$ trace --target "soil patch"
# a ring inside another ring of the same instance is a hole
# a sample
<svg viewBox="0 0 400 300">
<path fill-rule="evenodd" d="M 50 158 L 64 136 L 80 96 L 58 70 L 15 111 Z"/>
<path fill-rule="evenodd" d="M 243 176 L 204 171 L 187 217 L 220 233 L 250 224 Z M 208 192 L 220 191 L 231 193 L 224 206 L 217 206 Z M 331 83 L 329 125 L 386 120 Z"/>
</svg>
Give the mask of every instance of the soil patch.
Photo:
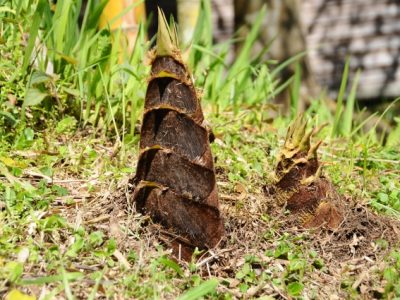
<svg viewBox="0 0 400 300">
<path fill-rule="evenodd" d="M 385 255 L 399 243 L 400 222 L 389 217 L 375 214 L 367 207 L 352 199 L 344 199 L 344 219 L 338 228 L 333 230 L 324 228 L 304 229 L 302 215 L 289 213 L 277 205 L 272 205 L 275 200 L 261 191 L 256 194 L 224 193 L 223 186 L 220 190 L 220 203 L 225 222 L 226 235 L 217 248 L 201 253 L 191 261 L 197 265 L 199 272 L 205 276 L 211 275 L 218 277 L 227 282 L 226 290 L 239 298 L 244 296 L 240 291 L 236 275 L 246 262 L 246 257 L 253 255 L 258 259 L 250 264 L 257 275 L 272 270 L 284 270 L 290 262 L 285 258 L 268 256 L 267 253 L 277 248 L 283 236 L 292 236 L 291 241 L 305 253 L 312 250 L 317 252 L 319 257 L 323 259 L 326 270 L 323 272 L 316 270 L 307 275 L 310 281 L 315 282 L 316 288 L 320 285 L 325 288 L 319 290 L 319 297 L 328 297 L 336 294 L 339 298 L 348 296 L 346 291 L 340 288 L 344 273 L 358 278 L 356 288 L 362 287 L 365 295 L 372 298 L 376 291 L 373 286 L 379 283 L 376 273 L 371 272 L 383 259 Z M 191 259 L 190 253 L 185 253 L 185 246 L 182 239 L 173 232 L 163 229 L 160 225 L 153 223 L 149 217 L 138 214 L 132 202 L 133 187 L 127 179 L 120 182 L 116 191 L 101 198 L 92 199 L 83 210 L 83 215 L 86 222 L 108 218 L 109 223 L 103 228 L 117 240 L 121 252 L 143 247 L 143 239 L 147 248 L 139 250 L 147 256 L 155 256 L 157 245 L 164 244 L 168 253 L 175 253 L 174 258 L 182 264 Z M 284 292 L 279 290 L 270 281 L 257 288 L 251 289 L 245 296 L 250 297 L 268 294 L 284 299 Z M 123 231 L 124 226 L 137 234 L 134 238 Z M 177 247 L 176 241 L 182 242 L 182 248 Z M 299 235 L 302 239 L 296 239 Z M 225 286 L 219 288 L 224 290 Z"/>
</svg>

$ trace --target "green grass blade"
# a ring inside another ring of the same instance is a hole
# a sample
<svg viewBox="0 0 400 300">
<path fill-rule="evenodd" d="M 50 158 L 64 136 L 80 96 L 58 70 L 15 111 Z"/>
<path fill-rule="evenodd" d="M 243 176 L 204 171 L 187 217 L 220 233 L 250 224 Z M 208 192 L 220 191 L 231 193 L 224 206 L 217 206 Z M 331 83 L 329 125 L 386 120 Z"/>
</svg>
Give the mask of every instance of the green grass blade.
<svg viewBox="0 0 400 300">
<path fill-rule="evenodd" d="M 101 68 L 99 68 L 101 80 L 103 85 L 103 90 L 105 94 L 105 98 L 106 98 L 109 111 L 112 123 L 113 124 L 117 139 L 116 143 L 119 143 L 121 139 L 120 138 L 119 132 L 115 118 L 112 106 L 110 100 L 110 98 L 107 85 L 102 71 Z"/>
<path fill-rule="evenodd" d="M 371 135 L 374 131 L 375 133 L 376 128 L 381 121 L 382 119 L 391 108 L 394 107 L 395 104 L 400 101 L 400 97 L 398 97 L 387 106 L 387 107 L 379 117 L 372 128 L 371 128 L 367 134 L 368 135 L 371 137 Z"/>
<path fill-rule="evenodd" d="M 198 286 L 194 288 L 193 288 L 178 298 L 178 300 L 195 300 L 200 298 L 214 291 L 218 285 L 218 280 L 216 279 L 211 279 L 209 280 L 204 282 Z"/>
<path fill-rule="evenodd" d="M 390 146 L 395 146 L 395 145 L 400 143 L 400 118 L 396 117 L 394 117 L 394 119 L 397 124 L 397 125 L 389 134 L 387 140 L 387 145 Z"/>
<path fill-rule="evenodd" d="M 40 24 L 41 24 L 44 11 L 46 5 L 48 5 L 46 0 L 39 0 L 36 10 L 33 17 L 32 24 L 30 27 L 29 37 L 28 44 L 25 51 L 22 68 L 22 72 L 25 73 L 28 66 L 30 62 L 36 39 L 38 35 L 39 29 Z"/>
<path fill-rule="evenodd" d="M 253 24 L 250 32 L 246 39 L 244 44 L 241 50 L 234 63 L 229 71 L 228 78 L 232 77 L 236 77 L 240 70 L 244 68 L 249 60 L 250 55 L 254 44 L 259 34 L 261 26 L 266 14 L 266 9 L 265 4 L 258 14 Z"/>
<path fill-rule="evenodd" d="M 261 25 L 265 17 L 266 11 L 265 4 L 254 21 L 252 28 L 232 66 L 228 71 L 223 87 L 219 91 L 220 99 L 224 100 L 218 102 L 219 109 L 223 111 L 227 108 L 229 104 L 233 104 L 234 111 L 238 111 L 238 107 L 241 103 L 237 95 L 243 96 L 241 93 L 243 85 L 247 82 L 248 84 L 251 74 L 251 66 L 249 62 L 251 61 L 251 51 L 260 31 Z"/>
<path fill-rule="evenodd" d="M 299 108 L 300 93 L 301 83 L 301 68 L 300 63 L 296 63 L 295 68 L 295 72 L 292 86 L 290 90 L 290 108 L 292 119 L 296 116 L 297 116 Z"/>
<path fill-rule="evenodd" d="M 396 210 L 391 207 L 392 206 L 382 204 L 375 200 L 371 200 L 370 203 L 370 205 L 382 211 L 386 212 L 386 213 L 395 217 L 398 219 L 400 219 L 400 215 L 399 211 Z"/>
<path fill-rule="evenodd" d="M 331 137 L 337 136 L 339 133 L 339 125 L 341 118 L 341 117 L 343 110 L 343 101 L 347 86 L 348 77 L 349 71 L 349 60 L 348 58 L 345 64 L 345 65 L 343 74 L 338 96 L 336 104 L 336 110 L 335 114 L 333 127 L 332 130 Z"/>
<path fill-rule="evenodd" d="M 55 275 L 32 278 L 23 278 L 19 280 L 18 284 L 23 285 L 42 285 L 50 283 L 58 282 L 62 281 L 64 277 L 69 281 L 75 281 L 84 278 L 84 274 L 83 274 L 79 272 L 72 272 L 68 273 Z"/>
<path fill-rule="evenodd" d="M 352 124 L 353 118 L 354 108 L 356 97 L 356 91 L 357 91 L 360 74 L 360 71 L 357 71 L 356 75 L 355 75 L 353 84 L 350 92 L 346 102 L 346 107 L 343 115 L 343 119 L 341 123 L 342 124 L 341 129 L 341 133 L 345 136 L 350 136 L 352 128 Z"/>
<path fill-rule="evenodd" d="M 101 279 L 102 279 L 104 275 L 107 270 L 107 267 L 105 267 L 98 278 L 96 279 L 95 284 L 88 298 L 88 300 L 95 300 L 96 298 L 96 294 L 100 285 Z"/>
<path fill-rule="evenodd" d="M 271 92 L 270 98 L 274 98 L 275 97 L 285 90 L 293 81 L 293 77 L 292 77 L 287 80 L 287 81 L 280 84 L 280 80 L 276 80 L 272 83 L 273 87 L 272 94 Z"/>
<path fill-rule="evenodd" d="M 16 15 L 16 11 L 8 7 L 2 7 L 4 6 L 0 7 L 0 13 L 4 13 L 6 12 L 10 13 L 14 15 Z"/>
<path fill-rule="evenodd" d="M 200 9 L 192 40 L 192 45 L 198 45 L 207 49 L 212 52 L 212 13 L 211 4 L 209 0 L 202 0 L 200 3 Z M 200 61 L 205 58 L 204 53 L 198 49 L 194 47 L 192 47 L 190 52 L 188 65 L 193 69 L 197 66 Z M 204 61 L 208 66 L 210 62 L 208 58 Z"/>
<path fill-rule="evenodd" d="M 88 13 L 89 13 L 87 21 L 87 25 L 83 28 L 81 28 L 85 30 L 96 29 L 98 26 L 99 20 L 102 13 L 109 0 L 102 0 L 98 5 L 93 8 L 94 7 L 88 6 L 87 9 Z"/>
<path fill-rule="evenodd" d="M 374 113 L 369 116 L 369 117 L 364 120 L 351 132 L 350 136 L 352 136 L 356 133 L 366 124 L 378 114 L 378 112 L 374 112 Z"/>
<path fill-rule="evenodd" d="M 66 36 L 66 30 L 67 32 L 70 11 L 72 4 L 73 4 L 71 0 L 62 0 L 57 3 L 56 10 L 54 16 L 54 21 L 55 29 L 54 27 L 55 46 L 55 50 L 60 53 L 68 54 L 69 53 L 64 53 L 65 43 L 64 37 Z"/>
<path fill-rule="evenodd" d="M 281 63 L 275 68 L 271 71 L 271 76 L 273 77 L 277 77 L 281 71 L 290 65 L 298 61 L 300 61 L 298 60 L 306 55 L 306 52 L 301 52 L 293 56 Z"/>
<path fill-rule="evenodd" d="M 66 273 L 64 268 L 62 266 L 61 271 L 62 280 L 63 284 L 65 293 L 68 300 L 74 300 L 69 283 L 68 276 L 67 278 L 67 273 Z"/>
</svg>

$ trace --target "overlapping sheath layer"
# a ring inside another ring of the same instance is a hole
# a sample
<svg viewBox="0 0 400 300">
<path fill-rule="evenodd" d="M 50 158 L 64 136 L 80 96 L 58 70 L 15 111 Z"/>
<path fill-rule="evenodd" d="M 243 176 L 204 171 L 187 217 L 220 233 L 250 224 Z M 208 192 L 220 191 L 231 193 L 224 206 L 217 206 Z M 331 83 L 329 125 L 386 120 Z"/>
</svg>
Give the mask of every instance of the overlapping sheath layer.
<svg viewBox="0 0 400 300">
<path fill-rule="evenodd" d="M 191 242 L 194 246 L 202 248 L 215 246 L 219 241 L 224 233 L 223 221 L 220 215 L 213 161 L 209 143 L 209 132 L 203 124 L 204 118 L 199 101 L 188 71 L 178 58 L 171 56 L 157 56 L 152 63 L 152 68 L 145 100 L 145 109 L 141 131 L 140 154 L 135 181 L 136 185 L 134 196 L 138 210 L 151 216 L 153 220 L 178 233 Z"/>
</svg>

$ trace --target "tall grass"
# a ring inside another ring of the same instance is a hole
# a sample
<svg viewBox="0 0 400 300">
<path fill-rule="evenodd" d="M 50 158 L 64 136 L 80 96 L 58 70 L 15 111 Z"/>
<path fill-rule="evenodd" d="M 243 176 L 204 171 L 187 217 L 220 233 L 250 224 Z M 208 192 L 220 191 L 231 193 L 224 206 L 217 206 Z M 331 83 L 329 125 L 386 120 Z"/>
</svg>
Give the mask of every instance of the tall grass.
<svg viewBox="0 0 400 300">
<path fill-rule="evenodd" d="M 38 106 L 43 105 L 43 101 L 47 99 L 62 112 L 75 115 L 81 122 L 82 126 L 90 124 L 96 128 L 105 132 L 113 130 L 118 138 L 120 130 L 134 134 L 137 117 L 144 98 L 144 90 L 147 68 L 144 62 L 148 45 L 145 37 L 143 25 L 139 27 L 137 38 L 133 51 L 129 52 L 121 30 L 112 31 L 108 28 L 99 29 L 99 18 L 107 2 L 103 1 L 89 0 L 87 6 L 81 26 L 77 25 L 82 1 L 59 0 L 53 12 L 50 2 L 46 0 L 31 1 L 25 0 L 13 0 L 5 4 L 11 10 L 21 12 L 12 16 L 5 11 L 1 16 L 2 18 L 11 17 L 29 34 L 24 56 L 19 61 L 21 70 L 26 78 L 25 94 L 21 119 L 25 118 L 25 109 L 31 110 Z M 6 28 L 4 37 L 9 40 L 13 39 L 12 31 Z M 14 23 L 5 26 L 15 27 Z M 41 76 L 41 81 L 36 79 Z M 126 122 L 128 117 L 131 122 Z"/>
<path fill-rule="evenodd" d="M 214 113 L 219 113 L 228 109 L 238 113 L 240 107 L 250 107 L 261 104 L 270 102 L 275 95 L 273 90 L 278 88 L 281 83 L 277 76 L 271 76 L 270 67 L 263 57 L 264 49 L 259 54 L 254 56 L 252 49 L 256 41 L 261 28 L 262 21 L 265 17 L 266 13 L 265 7 L 261 10 L 256 19 L 249 34 L 244 41 L 239 41 L 242 43 L 240 51 L 236 54 L 234 59 L 232 59 L 232 46 L 235 42 L 239 42 L 234 37 L 230 40 L 220 45 L 212 45 L 212 39 L 211 6 L 208 0 L 201 1 L 201 9 L 193 40 L 192 50 L 190 54 L 190 65 L 194 72 L 197 83 L 204 91 L 203 98 L 211 103 Z"/>
<path fill-rule="evenodd" d="M 97 131 L 110 132 L 116 137 L 132 137 L 135 133 L 145 94 L 147 73 L 146 54 L 150 44 L 147 40 L 145 24 L 140 24 L 133 51 L 130 52 L 124 42 L 124 33 L 120 30 L 112 31 L 108 28 L 99 29 L 99 17 L 108 1 L 89 0 L 81 26 L 77 25 L 82 1 L 59 0 L 54 10 L 48 0 L 11 0 L 3 5 L 8 9 L 3 9 L 0 16 L 12 18 L 28 33 L 27 46 L 19 62 L 22 73 L 25 77 L 25 91 L 22 115 L 20 119 L 24 120 L 26 113 L 41 107 L 46 100 L 57 112 L 75 115 L 80 121 L 81 126 L 92 125 Z M 214 45 L 212 41 L 212 32 L 211 5 L 209 0 L 203 0 L 189 56 L 188 62 L 194 74 L 196 85 L 204 91 L 203 101 L 210 104 L 216 114 L 230 109 L 237 113 L 243 105 L 249 107 L 267 103 L 276 95 L 275 91 L 282 87 L 277 75 L 270 72 L 270 66 L 262 58 L 262 53 L 254 58 L 251 51 L 260 30 L 262 20 L 265 16 L 265 8 L 260 12 L 248 37 L 243 41 L 241 50 L 232 61 L 231 49 L 235 39 L 220 45 Z M 10 35 L 6 34 L 5 39 L 12 39 Z M 119 17 L 128 12 L 128 7 Z M 6 24 L 12 28 L 15 24 Z"/>
<path fill-rule="evenodd" d="M 119 140 L 131 140 L 137 131 L 146 89 L 146 79 L 148 72 L 146 61 L 150 44 L 146 37 L 146 24 L 139 24 L 137 37 L 132 50 L 128 50 L 125 34 L 121 29 L 112 31 L 108 28 L 99 29 L 99 19 L 107 1 L 89 0 L 80 27 L 78 21 L 82 0 L 59 0 L 54 9 L 47 0 L 2 0 L 0 15 L 3 22 L 0 26 L 2 43 L 7 54 L 18 53 L 15 58 L 15 66 L 8 66 L 3 69 L 23 78 L 24 87 L 19 87 L 18 91 L 4 78 L 4 85 L 17 95 L 22 111 L 7 107 L 0 106 L 0 117 L 13 125 L 25 120 L 25 116 L 37 111 L 39 116 L 42 112 L 53 109 L 57 117 L 67 114 L 76 116 L 82 126 L 91 126 L 98 132 L 107 133 Z M 219 45 L 213 44 L 212 12 L 210 0 L 203 0 L 188 59 L 188 64 L 194 75 L 196 86 L 203 90 L 203 105 L 210 105 L 212 111 L 217 114 L 227 111 L 237 112 L 248 109 L 255 111 L 265 109 L 275 96 L 284 89 L 290 86 L 291 116 L 297 115 L 300 98 L 301 70 L 298 63 L 293 78 L 286 82 L 281 82 L 279 76 L 281 70 L 291 64 L 295 64 L 305 53 L 300 53 L 284 62 L 274 65 L 264 59 L 267 48 L 256 55 L 252 52 L 266 14 L 265 7 L 260 11 L 249 34 L 242 42 L 240 50 L 233 59 L 232 50 L 233 44 L 239 41 L 233 36 L 231 40 Z M 317 108 L 320 121 L 333 120 L 332 137 L 340 135 L 350 136 L 361 127 L 353 125 L 353 119 L 358 79 L 358 74 L 346 99 L 346 93 L 349 75 L 349 62 L 347 61 L 344 70 L 334 116 L 322 105 L 311 104 L 313 108 Z M 0 92 L 0 105 L 7 100 L 6 92 Z M 133 4 L 111 22 L 115 22 L 132 8 Z"/>
</svg>

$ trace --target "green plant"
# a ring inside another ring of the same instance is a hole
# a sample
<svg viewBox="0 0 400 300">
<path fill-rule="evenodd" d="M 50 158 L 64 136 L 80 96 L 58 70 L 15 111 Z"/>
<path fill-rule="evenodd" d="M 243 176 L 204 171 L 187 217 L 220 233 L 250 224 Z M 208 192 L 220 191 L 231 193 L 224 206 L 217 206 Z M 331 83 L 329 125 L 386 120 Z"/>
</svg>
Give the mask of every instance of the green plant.
<svg viewBox="0 0 400 300">
<path fill-rule="evenodd" d="M 91 124 L 106 132 L 111 128 L 118 137 L 120 132 L 134 134 L 137 119 L 144 96 L 144 91 L 138 93 L 145 80 L 147 69 L 143 62 L 146 49 L 144 26 L 139 27 L 136 44 L 130 54 L 122 41 L 122 31 L 111 32 L 108 28 L 98 29 L 99 17 L 107 1 L 88 1 L 82 25 L 78 26 L 77 20 L 80 12 L 81 1 L 58 0 L 53 13 L 49 1 L 39 0 L 29 5 L 24 1 L 11 1 L 7 3 L 12 11 L 17 11 L 21 14 L 13 14 L 21 28 L 27 28 L 29 34 L 28 45 L 22 57 L 22 49 L 18 43 L 10 44 L 2 53 L 21 53 L 15 57 L 17 67 L 14 71 L 10 65 L 8 70 L 16 76 L 23 76 L 26 88 L 24 99 L 18 98 L 16 104 L 22 103 L 22 110 L 4 111 L 2 117 L 15 125 L 18 121 L 29 122 L 25 116 L 34 112 L 46 112 L 58 114 L 72 114 L 81 121 L 81 125 Z M 23 36 L 13 22 L 8 22 L 3 30 L 2 37 L 7 41 L 22 40 Z M 6 91 L 0 100 L 1 105 L 7 96 Z M 9 81 L 6 73 L 4 79 Z M 128 13 L 128 9 L 122 13 Z"/>
<path fill-rule="evenodd" d="M 339 129 L 342 114 L 343 112 L 343 102 L 346 90 L 349 73 L 349 67 L 350 61 L 351 60 L 347 59 L 345 64 L 343 73 L 340 87 L 336 103 L 336 108 L 333 126 L 332 129 L 331 137 L 337 136 L 340 132 L 340 127 Z"/>
<path fill-rule="evenodd" d="M 384 295 L 383 295 L 386 299 L 400 297 L 400 252 L 396 251 L 393 251 L 390 255 L 388 259 L 390 260 L 391 264 L 392 265 L 384 269 L 383 276 L 386 282 L 386 285 L 384 289 Z"/>
</svg>

